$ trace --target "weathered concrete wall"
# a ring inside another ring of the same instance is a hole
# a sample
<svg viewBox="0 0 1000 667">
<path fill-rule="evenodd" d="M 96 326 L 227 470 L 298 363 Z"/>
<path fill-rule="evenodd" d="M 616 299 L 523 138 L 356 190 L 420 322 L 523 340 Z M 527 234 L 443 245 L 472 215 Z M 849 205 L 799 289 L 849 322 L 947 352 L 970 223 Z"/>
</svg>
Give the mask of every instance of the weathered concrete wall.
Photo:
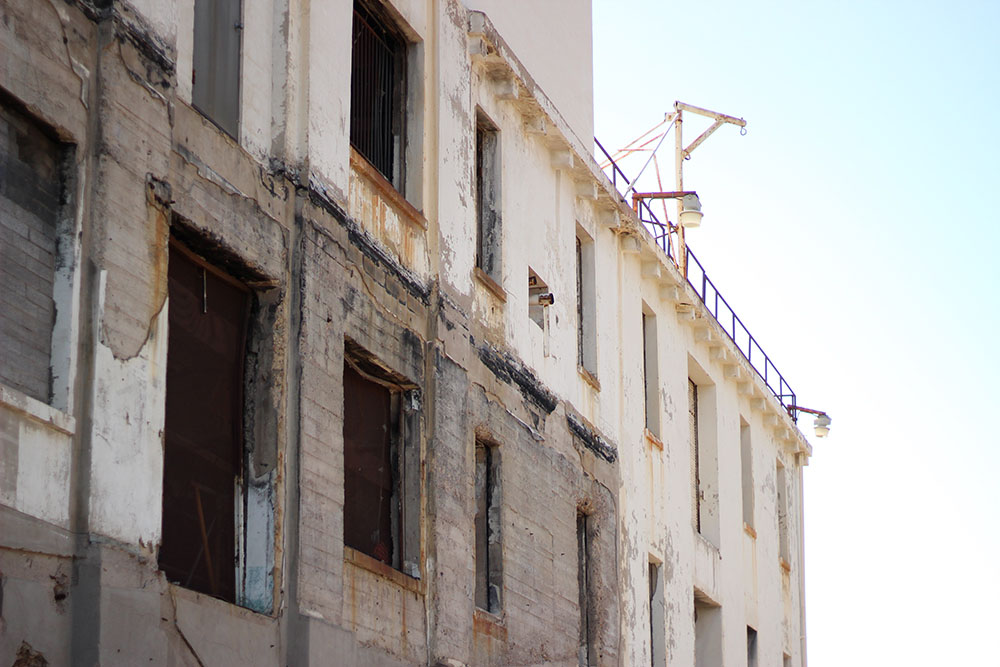
<svg viewBox="0 0 1000 667">
<path fill-rule="evenodd" d="M 665 640 L 669 664 L 693 664 L 695 587 L 722 606 L 723 656 L 737 664 L 748 623 L 758 629 L 762 662 L 777 663 L 784 650 L 800 665 L 798 469 L 804 450 L 784 415 L 679 283 L 675 269 L 623 208 L 590 159 L 590 12 L 558 2 L 528 16 L 497 6 L 497 26 L 458 0 L 389 2 L 389 10 L 410 42 L 409 166 L 404 196 L 385 183 L 349 144 L 351 1 L 244 0 L 240 140 L 229 137 L 190 105 L 194 2 L 10 0 L 0 8 L 0 94 L 58 141 L 68 160 L 52 284 L 32 284 L 55 304 L 48 361 L 53 384 L 42 400 L 0 381 L 0 665 L 38 654 L 51 664 L 428 664 L 433 665 L 578 664 L 580 621 L 577 514 L 589 515 L 591 659 L 597 665 L 649 663 L 648 561 L 662 562 L 665 576 Z M 171 236 L 252 289 L 264 312 L 255 321 L 246 441 L 267 484 L 252 532 L 262 539 L 255 567 L 271 568 L 273 605 L 255 598 L 258 613 L 168 583 L 159 569 L 168 339 L 167 251 Z M 418 461 L 409 471 L 421 489 L 406 528 L 420 542 L 418 571 L 399 572 L 344 545 L 344 368 L 346 340 L 413 387 Z M 713 547 L 692 529 L 685 391 L 691 362 L 715 388 L 719 532 Z M 495 445 L 500 458 L 503 605 L 497 615 L 475 609 L 475 449 L 477 438 Z M 499 129 L 503 272 L 498 282 L 477 278 L 474 139 L 477 108 Z M 586 373 L 577 364 L 575 230 L 594 240 L 596 361 Z M 641 304 L 657 312 L 661 443 L 643 434 Z M 740 416 L 750 424 L 755 475 L 755 537 L 741 525 Z M 788 473 L 790 561 L 780 566 L 774 464 L 780 457 Z M 528 268 L 544 280 L 555 297 L 545 331 L 529 318 Z M 554 42 L 533 39 L 553 24 L 579 38 L 556 59 Z"/>
</svg>

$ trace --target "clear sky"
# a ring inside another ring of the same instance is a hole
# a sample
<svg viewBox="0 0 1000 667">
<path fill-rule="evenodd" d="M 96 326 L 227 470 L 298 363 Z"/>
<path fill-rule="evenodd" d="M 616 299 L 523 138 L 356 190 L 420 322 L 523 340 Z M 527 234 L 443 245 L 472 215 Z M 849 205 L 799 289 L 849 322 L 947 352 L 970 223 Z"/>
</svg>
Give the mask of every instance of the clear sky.
<svg viewBox="0 0 1000 667">
<path fill-rule="evenodd" d="M 868 0 L 835 2 L 594 0 L 595 133 L 607 148 L 620 147 L 660 120 L 676 99 L 747 119 L 747 136 L 729 125 L 716 132 L 685 165 L 685 186 L 699 191 L 705 215 L 702 227 L 687 236 L 708 272 L 795 389 L 802 405 L 827 410 L 834 419 L 830 438 L 812 438 L 811 420 L 800 420 L 815 448 L 805 473 L 807 614 L 810 667 L 1000 665 L 1000 421 L 1000 348 L 1000 134 L 994 126 L 1000 109 L 1000 1 L 915 2 Z M 670 145 L 662 165 L 672 170 Z"/>
</svg>

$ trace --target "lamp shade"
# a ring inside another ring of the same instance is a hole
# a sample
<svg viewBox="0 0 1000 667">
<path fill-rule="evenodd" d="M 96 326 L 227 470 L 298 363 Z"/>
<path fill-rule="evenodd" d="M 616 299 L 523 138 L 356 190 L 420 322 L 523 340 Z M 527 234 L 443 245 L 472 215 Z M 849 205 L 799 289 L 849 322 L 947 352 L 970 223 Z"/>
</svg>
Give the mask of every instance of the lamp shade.
<svg viewBox="0 0 1000 667">
<path fill-rule="evenodd" d="M 695 228 L 700 226 L 703 215 L 699 198 L 696 194 L 688 194 L 683 197 L 682 202 L 682 209 L 679 218 L 679 223 L 682 227 L 689 228 Z"/>
<path fill-rule="evenodd" d="M 824 413 L 816 417 L 814 421 L 814 427 L 816 436 L 821 438 L 825 437 L 829 434 L 831 421 L 830 417 Z"/>
</svg>

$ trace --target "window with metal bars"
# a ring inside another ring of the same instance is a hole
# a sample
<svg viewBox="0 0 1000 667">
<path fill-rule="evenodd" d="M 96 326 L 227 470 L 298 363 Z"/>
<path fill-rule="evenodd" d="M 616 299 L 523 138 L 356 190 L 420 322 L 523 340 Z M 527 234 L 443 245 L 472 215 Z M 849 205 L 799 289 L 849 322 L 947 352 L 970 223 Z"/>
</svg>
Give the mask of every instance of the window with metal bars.
<svg viewBox="0 0 1000 667">
<path fill-rule="evenodd" d="M 402 193 L 404 181 L 405 121 L 406 105 L 406 39 L 376 4 L 357 0 L 354 5 L 352 48 L 351 101 L 350 140 L 355 149 L 373 165 L 396 189 Z"/>
</svg>

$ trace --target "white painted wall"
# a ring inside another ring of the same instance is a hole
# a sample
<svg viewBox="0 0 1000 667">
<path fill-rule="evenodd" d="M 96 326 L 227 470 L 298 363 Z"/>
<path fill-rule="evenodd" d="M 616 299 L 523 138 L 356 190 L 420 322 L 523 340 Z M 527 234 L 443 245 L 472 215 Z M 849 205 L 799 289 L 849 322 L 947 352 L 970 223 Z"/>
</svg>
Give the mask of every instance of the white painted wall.
<svg viewBox="0 0 1000 667">
<path fill-rule="evenodd" d="M 468 8 L 485 12 L 501 34 L 541 87 L 555 104 L 579 139 L 589 146 L 593 137 L 593 65 L 591 0 L 464 0 Z"/>
</svg>

